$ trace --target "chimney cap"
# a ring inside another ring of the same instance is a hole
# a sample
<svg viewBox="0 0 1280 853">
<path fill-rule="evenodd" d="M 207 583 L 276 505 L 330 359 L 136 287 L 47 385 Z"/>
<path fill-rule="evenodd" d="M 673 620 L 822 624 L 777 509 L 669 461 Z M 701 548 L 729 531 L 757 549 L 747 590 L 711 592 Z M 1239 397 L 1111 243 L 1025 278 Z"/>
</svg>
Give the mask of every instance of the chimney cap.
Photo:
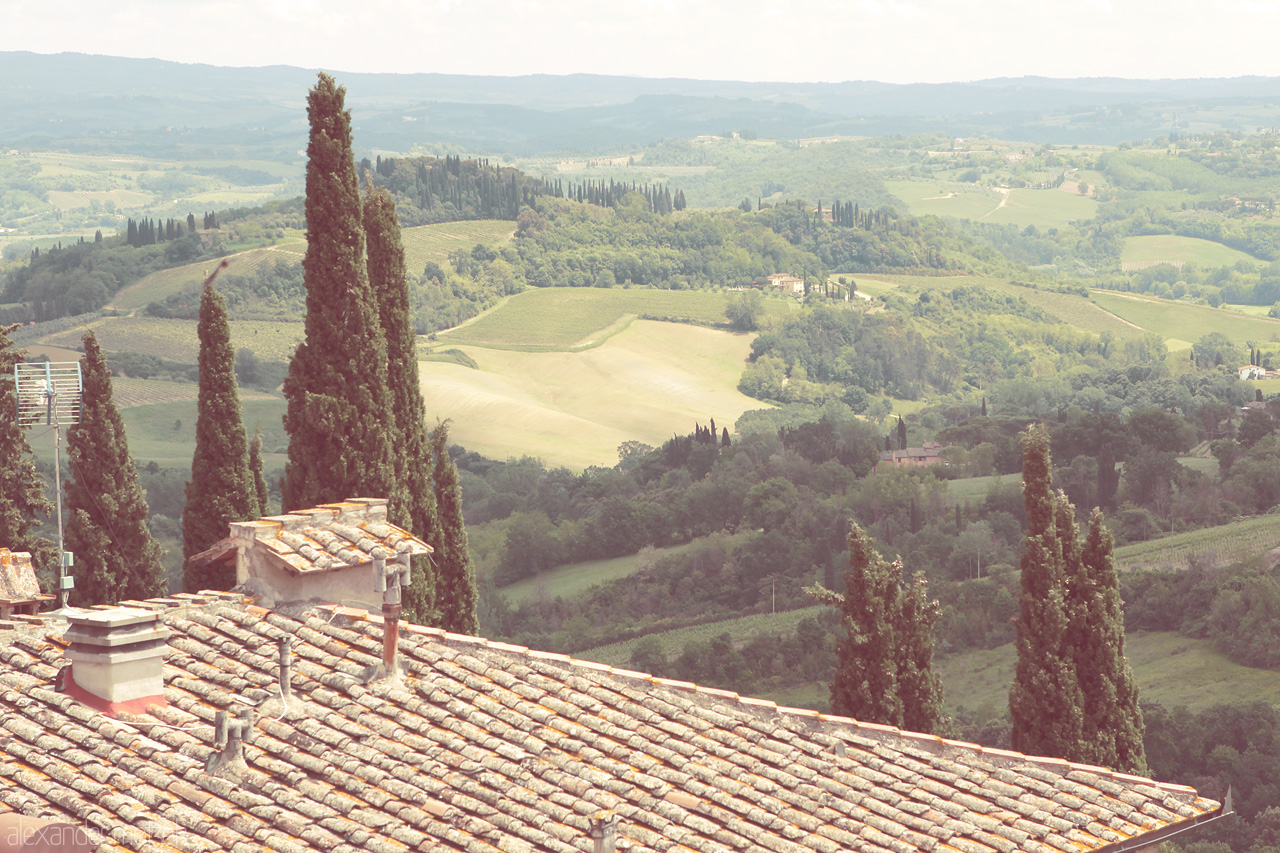
<svg viewBox="0 0 1280 853">
<path fill-rule="evenodd" d="M 119 606 L 107 609 L 67 613 L 67 619 L 73 625 L 82 625 L 89 627 L 109 629 L 159 621 L 157 613 L 151 610 L 135 607 Z"/>
</svg>

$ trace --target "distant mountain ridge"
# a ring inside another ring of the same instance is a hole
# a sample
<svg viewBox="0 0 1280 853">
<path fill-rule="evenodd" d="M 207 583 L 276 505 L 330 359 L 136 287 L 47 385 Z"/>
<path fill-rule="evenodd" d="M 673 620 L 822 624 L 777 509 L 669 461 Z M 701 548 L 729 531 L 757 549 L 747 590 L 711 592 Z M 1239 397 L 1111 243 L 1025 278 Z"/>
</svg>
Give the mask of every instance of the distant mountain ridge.
<svg viewBox="0 0 1280 853">
<path fill-rule="evenodd" d="M 866 81 L 831 83 L 781 83 L 623 77 L 586 74 L 505 77 L 438 74 L 375 74 L 338 71 L 355 118 L 357 144 L 366 150 L 409 151 L 414 145 L 454 147 L 480 153 L 586 152 L 653 143 L 661 138 L 749 130 L 764 138 L 943 132 L 1039 142 L 1108 144 L 1169 133 L 1177 116 L 1187 117 L 1188 130 L 1252 130 L 1260 123 L 1280 126 L 1280 77 L 1169 80 L 1005 78 L 960 83 L 895 84 Z M 307 135 L 303 103 L 316 71 L 288 66 L 240 68 L 68 53 L 51 55 L 0 51 L 0 138 L 8 148 L 56 147 L 79 151 L 137 151 L 159 156 L 190 157 L 234 153 L 280 159 L 296 159 Z"/>
</svg>

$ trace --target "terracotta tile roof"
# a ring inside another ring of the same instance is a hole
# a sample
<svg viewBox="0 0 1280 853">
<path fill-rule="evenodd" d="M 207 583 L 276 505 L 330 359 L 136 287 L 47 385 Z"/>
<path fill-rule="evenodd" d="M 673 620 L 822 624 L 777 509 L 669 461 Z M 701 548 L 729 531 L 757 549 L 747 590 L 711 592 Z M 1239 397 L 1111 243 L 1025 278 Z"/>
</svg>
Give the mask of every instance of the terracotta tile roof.
<svg viewBox="0 0 1280 853">
<path fill-rule="evenodd" d="M 259 546 L 286 569 L 295 574 L 338 570 L 369 562 L 375 557 L 393 558 L 401 554 L 417 555 L 431 553 L 431 547 L 403 529 L 387 521 L 387 500 L 382 498 L 352 498 L 348 500 L 280 515 L 230 524 L 230 536 L 208 550 L 191 558 L 196 561 L 222 559 L 239 544 L 246 543 Z"/>
<path fill-rule="evenodd" d="M 52 689 L 65 644 L 47 625 L 0 635 L 0 809 L 81 823 L 98 835 L 100 851 L 400 853 L 410 851 L 592 851 L 591 821 L 605 810 L 617 816 L 617 849 L 637 851 L 952 853 L 1091 851 L 1208 816 L 1219 807 L 1193 790 L 1056 760 L 1040 759 L 869 725 L 493 642 L 404 625 L 399 648 L 410 672 L 403 680 L 362 683 L 359 675 L 381 658 L 382 618 L 327 604 L 288 615 L 248 605 L 231 593 L 136 603 L 158 609 L 171 633 L 165 671 L 167 708 L 113 720 Z M 252 707 L 252 724 L 238 774 L 205 772 L 215 746 L 215 713 Z M 277 685 L 277 642 L 293 637 L 292 698 L 282 703 Z"/>
<path fill-rule="evenodd" d="M 12 552 L 6 548 L 0 548 L 0 599 L 21 600 L 31 600 L 40 595 L 40 588 L 35 574 L 30 552 Z"/>
<path fill-rule="evenodd" d="M 36 614 L 40 602 L 51 601 L 57 596 L 41 593 L 30 552 L 13 552 L 6 548 L 0 548 L 0 627 L 4 627 L 7 620 L 14 618 L 21 620 L 26 618 L 25 614 Z"/>
</svg>

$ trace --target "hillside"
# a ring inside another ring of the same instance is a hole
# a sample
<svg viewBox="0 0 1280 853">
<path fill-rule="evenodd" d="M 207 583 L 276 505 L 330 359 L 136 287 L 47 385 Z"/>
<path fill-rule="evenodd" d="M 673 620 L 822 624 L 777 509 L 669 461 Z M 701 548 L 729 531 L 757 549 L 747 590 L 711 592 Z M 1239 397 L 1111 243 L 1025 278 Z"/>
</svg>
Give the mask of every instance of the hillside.
<svg viewBox="0 0 1280 853">
<path fill-rule="evenodd" d="M 477 346 L 458 346 L 477 363 L 477 369 L 444 362 L 424 362 L 420 365 L 423 394 L 429 416 L 452 419 L 451 437 L 458 443 L 492 458 L 529 455 L 577 470 L 590 465 L 611 466 L 617 462 L 619 445 L 631 440 L 655 445 L 670 435 L 674 426 L 716 416 L 730 423 L 744 411 L 762 406 L 736 389 L 750 346 L 748 337 L 689 325 L 630 320 L 612 332 L 608 338 L 583 351 L 524 352 Z M 517 313 L 515 300 L 495 310 L 495 316 Z"/>
</svg>

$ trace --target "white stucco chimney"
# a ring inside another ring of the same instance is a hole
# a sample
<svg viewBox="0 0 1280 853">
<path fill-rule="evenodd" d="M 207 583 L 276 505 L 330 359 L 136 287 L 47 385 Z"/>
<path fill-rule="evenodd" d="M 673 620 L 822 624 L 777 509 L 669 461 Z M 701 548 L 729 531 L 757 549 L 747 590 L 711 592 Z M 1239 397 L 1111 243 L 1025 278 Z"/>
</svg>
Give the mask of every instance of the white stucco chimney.
<svg viewBox="0 0 1280 853">
<path fill-rule="evenodd" d="M 108 714 L 121 712 L 144 713 L 148 707 L 167 704 L 164 697 L 163 664 L 169 630 L 160 624 L 157 613 L 138 608 L 117 607 L 68 616 L 69 626 L 63 638 L 71 643 L 64 653 L 71 665 L 65 673 L 64 692 Z"/>
</svg>

